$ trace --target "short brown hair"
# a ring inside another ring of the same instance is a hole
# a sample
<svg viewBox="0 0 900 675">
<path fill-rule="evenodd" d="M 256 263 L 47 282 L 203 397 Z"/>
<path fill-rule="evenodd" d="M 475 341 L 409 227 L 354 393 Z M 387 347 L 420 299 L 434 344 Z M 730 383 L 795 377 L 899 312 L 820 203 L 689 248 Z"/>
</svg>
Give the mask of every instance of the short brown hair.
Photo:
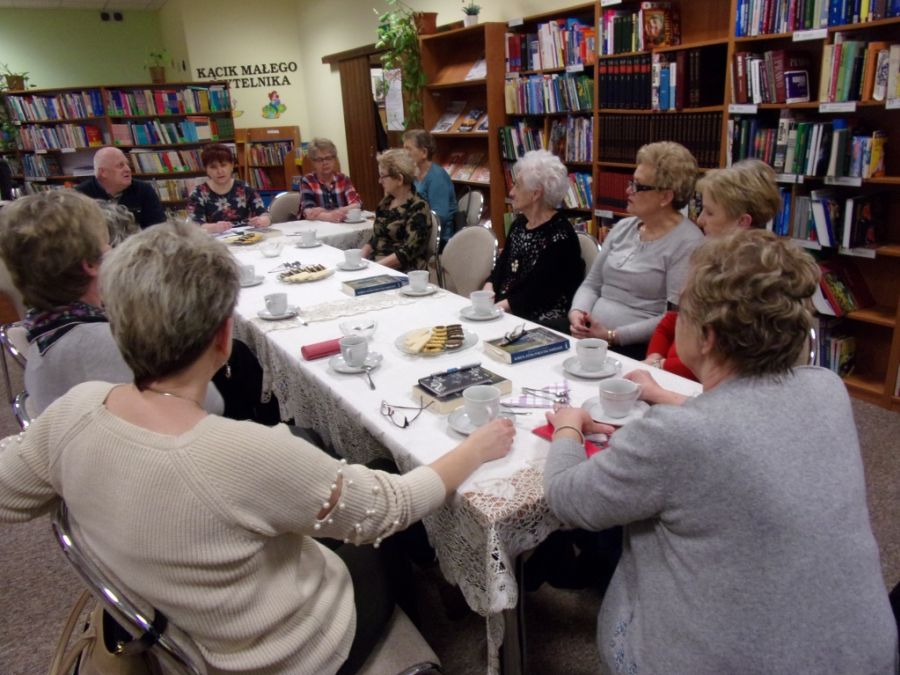
<svg viewBox="0 0 900 675">
<path fill-rule="evenodd" d="M 783 375 L 795 364 L 806 342 L 812 322 L 810 299 L 819 283 L 819 268 L 811 256 L 801 249 L 765 230 L 740 230 L 724 237 L 710 238 L 694 252 L 686 285 L 680 296 L 680 321 L 689 321 L 701 330 L 712 329 L 715 335 L 715 353 L 742 376 Z"/>
<path fill-rule="evenodd" d="M 418 148 L 426 151 L 428 159 L 432 158 L 436 149 L 436 144 L 432 135 L 427 131 L 423 129 L 411 129 L 403 133 L 403 141 L 412 141 Z"/>
<path fill-rule="evenodd" d="M 205 145 L 201 153 L 201 160 L 205 168 L 214 162 L 235 164 L 235 160 L 234 155 L 229 147 L 223 144 L 217 143 Z"/>
<path fill-rule="evenodd" d="M 77 301 L 88 288 L 92 278 L 84 271 L 83 262 L 97 262 L 102 254 L 102 244 L 108 241 L 106 222 L 98 204 L 92 199 L 73 190 L 57 189 L 21 198 L 0 210 L 0 252 L 26 305 L 44 311 Z"/>
<path fill-rule="evenodd" d="M 757 159 L 746 159 L 735 163 L 731 168 L 710 170 L 697 183 L 697 192 L 707 191 L 730 219 L 736 220 L 745 213 L 751 217 L 751 227 L 762 228 L 774 217 L 781 205 L 781 197 L 775 181 L 775 172 L 770 166 Z"/>
<path fill-rule="evenodd" d="M 688 149 L 679 143 L 668 141 L 660 141 L 642 146 L 637 153 L 636 160 L 637 164 L 648 164 L 654 168 L 654 186 L 659 190 L 673 190 L 673 208 L 680 209 L 687 205 L 694 194 L 698 167 L 697 161 Z"/>
</svg>

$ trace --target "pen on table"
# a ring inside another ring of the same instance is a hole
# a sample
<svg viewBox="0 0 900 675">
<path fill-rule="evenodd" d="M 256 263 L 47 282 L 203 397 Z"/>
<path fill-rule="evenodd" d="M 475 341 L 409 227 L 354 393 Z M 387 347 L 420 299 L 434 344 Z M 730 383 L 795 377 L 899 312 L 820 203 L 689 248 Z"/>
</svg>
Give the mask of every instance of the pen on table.
<svg viewBox="0 0 900 675">
<path fill-rule="evenodd" d="M 450 368 L 443 372 L 447 374 L 463 371 L 476 368 L 481 366 L 481 362 L 476 362 L 478 363 L 473 363 L 464 365 L 457 367 Z"/>
</svg>

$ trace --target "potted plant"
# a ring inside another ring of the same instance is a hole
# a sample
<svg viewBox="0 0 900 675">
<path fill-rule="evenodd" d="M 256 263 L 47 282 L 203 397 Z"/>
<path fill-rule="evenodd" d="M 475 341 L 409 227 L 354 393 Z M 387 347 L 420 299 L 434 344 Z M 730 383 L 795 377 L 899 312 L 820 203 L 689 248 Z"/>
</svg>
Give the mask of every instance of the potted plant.
<svg viewBox="0 0 900 675">
<path fill-rule="evenodd" d="M 150 74 L 152 83 L 157 84 L 165 83 L 166 79 L 165 65 L 171 61 L 171 57 L 166 49 L 158 51 L 150 51 L 145 62 L 145 68 L 147 68 Z"/>
<path fill-rule="evenodd" d="M 407 114 L 405 124 L 406 128 L 422 126 L 422 91 L 426 83 L 426 78 L 422 67 L 419 40 L 421 18 L 416 19 L 421 13 L 415 12 L 400 0 L 386 0 L 391 9 L 380 15 L 377 30 L 376 48 L 384 50 L 381 56 L 382 65 L 387 70 L 400 69 L 403 89 L 407 105 Z M 436 23 L 436 13 L 431 20 Z"/>
<path fill-rule="evenodd" d="M 475 4 L 473 0 L 462 0 L 463 6 L 464 18 L 463 23 L 465 27 L 476 25 L 478 22 L 478 18 L 481 8 L 479 5 Z"/>
<path fill-rule="evenodd" d="M 23 91 L 25 88 L 30 78 L 28 72 L 14 72 L 4 63 L 0 63 L 0 71 L 5 77 L 5 89 L 12 91 Z"/>
</svg>

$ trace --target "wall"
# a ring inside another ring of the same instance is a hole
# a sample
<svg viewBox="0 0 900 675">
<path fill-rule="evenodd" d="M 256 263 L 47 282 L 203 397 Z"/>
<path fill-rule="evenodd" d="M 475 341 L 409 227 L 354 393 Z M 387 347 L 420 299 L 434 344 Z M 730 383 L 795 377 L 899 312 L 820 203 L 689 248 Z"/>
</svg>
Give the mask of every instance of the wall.
<svg viewBox="0 0 900 675">
<path fill-rule="evenodd" d="M 0 9 L 0 63 L 6 63 L 15 72 L 28 71 L 31 85 L 43 88 L 149 82 L 149 75 L 143 64 L 148 52 L 163 46 L 157 13 L 148 11 L 125 11 L 123 22 L 101 22 L 98 10 L 42 10 Z"/>
</svg>

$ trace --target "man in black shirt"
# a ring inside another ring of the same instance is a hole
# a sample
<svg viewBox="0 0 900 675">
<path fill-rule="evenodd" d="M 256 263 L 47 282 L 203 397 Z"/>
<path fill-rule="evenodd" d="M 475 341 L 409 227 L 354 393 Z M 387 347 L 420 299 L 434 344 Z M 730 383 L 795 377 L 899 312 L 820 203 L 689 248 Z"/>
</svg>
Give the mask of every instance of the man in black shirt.
<svg viewBox="0 0 900 675">
<path fill-rule="evenodd" d="M 154 189 L 149 183 L 133 179 L 131 169 L 127 159 L 122 151 L 114 147 L 103 147 L 94 156 L 94 177 L 74 188 L 84 194 L 95 199 L 112 201 L 122 204 L 133 214 L 138 225 L 143 228 L 166 221 L 166 215 L 159 197 Z"/>
</svg>

